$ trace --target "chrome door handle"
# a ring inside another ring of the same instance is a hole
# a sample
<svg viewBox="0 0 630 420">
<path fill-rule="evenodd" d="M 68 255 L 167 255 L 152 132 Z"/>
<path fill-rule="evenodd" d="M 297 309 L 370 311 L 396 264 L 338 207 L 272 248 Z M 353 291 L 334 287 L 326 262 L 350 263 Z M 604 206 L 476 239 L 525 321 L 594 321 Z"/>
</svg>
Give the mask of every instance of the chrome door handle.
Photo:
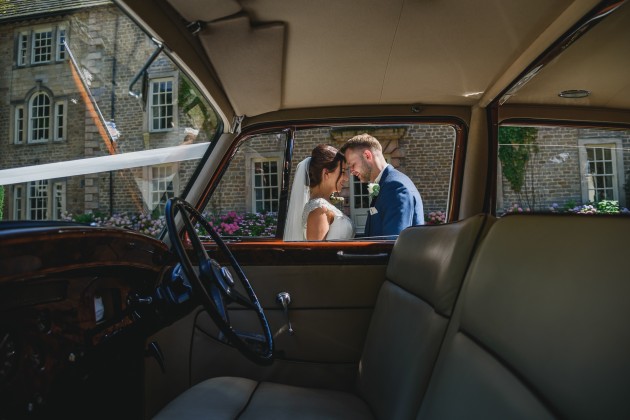
<svg viewBox="0 0 630 420">
<path fill-rule="evenodd" d="M 341 250 L 337 252 L 338 259 L 343 261 L 362 260 L 366 260 L 381 259 L 385 260 L 389 257 L 388 253 L 364 254 L 348 254 Z"/>
</svg>

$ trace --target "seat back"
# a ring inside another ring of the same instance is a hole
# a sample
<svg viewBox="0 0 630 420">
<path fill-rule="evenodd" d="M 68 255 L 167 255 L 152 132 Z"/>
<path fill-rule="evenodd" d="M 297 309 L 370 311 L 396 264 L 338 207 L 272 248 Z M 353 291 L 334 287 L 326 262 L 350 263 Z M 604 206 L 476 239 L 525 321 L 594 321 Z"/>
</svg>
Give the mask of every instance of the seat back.
<svg viewBox="0 0 630 420">
<path fill-rule="evenodd" d="M 486 215 L 478 215 L 462 221 L 450 224 L 433 226 L 418 226 L 405 229 L 398 238 L 392 252 L 387 269 L 387 279 L 379 292 L 360 363 L 358 382 L 358 393 L 370 406 L 378 419 L 406 419 L 415 417 L 425 390 L 458 293 L 476 243 L 489 219 Z"/>
<path fill-rule="evenodd" d="M 466 418 L 538 419 L 549 418 L 596 419 L 630 418 L 630 329 L 627 324 L 630 317 L 630 281 L 626 264 L 629 256 L 630 219 L 621 217 L 529 215 L 504 217 L 494 223 L 475 255 L 465 281 L 431 380 L 418 416 L 419 419 Z"/>
</svg>

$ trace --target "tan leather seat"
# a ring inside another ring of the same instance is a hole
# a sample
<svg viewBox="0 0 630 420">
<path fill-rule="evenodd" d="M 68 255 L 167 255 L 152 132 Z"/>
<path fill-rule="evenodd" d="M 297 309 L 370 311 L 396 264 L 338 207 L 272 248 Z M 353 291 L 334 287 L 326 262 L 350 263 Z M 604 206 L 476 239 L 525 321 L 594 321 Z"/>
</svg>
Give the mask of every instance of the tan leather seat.
<svg viewBox="0 0 630 420">
<path fill-rule="evenodd" d="M 261 383 L 243 378 L 212 378 L 195 385 L 166 406 L 155 418 L 162 419 L 191 419 L 195 418 L 232 419 L 238 416 L 242 419 L 362 419 L 375 417 L 381 419 L 412 419 L 416 416 L 449 321 L 454 304 L 476 243 L 488 219 L 486 215 L 478 215 L 463 221 L 445 225 L 412 227 L 403 231 L 395 244 L 387 269 L 387 279 L 379 292 L 360 364 L 356 393 L 304 388 L 265 382 Z"/>
<path fill-rule="evenodd" d="M 630 229 L 630 217 L 528 215 L 503 217 L 495 223 L 478 249 L 462 289 L 443 347 L 420 412 L 419 419 L 465 418 L 470 419 L 630 419 L 630 278 L 628 272 Z"/>
</svg>

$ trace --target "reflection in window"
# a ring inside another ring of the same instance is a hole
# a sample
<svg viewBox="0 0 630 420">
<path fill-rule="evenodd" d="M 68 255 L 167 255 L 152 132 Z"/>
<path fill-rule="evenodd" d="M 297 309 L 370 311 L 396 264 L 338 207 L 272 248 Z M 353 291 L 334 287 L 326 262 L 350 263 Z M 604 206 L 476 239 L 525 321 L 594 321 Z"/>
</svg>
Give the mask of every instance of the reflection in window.
<svg viewBox="0 0 630 420">
<path fill-rule="evenodd" d="M 66 48 L 64 44 L 64 43 L 66 39 L 66 32 L 65 28 L 60 28 L 58 29 L 57 38 L 57 54 L 56 59 L 57 61 L 61 61 L 65 59 L 66 57 Z"/>
<path fill-rule="evenodd" d="M 15 109 L 15 115 L 14 113 L 15 118 L 14 125 L 14 144 L 22 144 L 24 140 L 24 106 L 17 106 Z"/>
<path fill-rule="evenodd" d="M 544 212 L 590 214 L 603 213 L 626 213 L 628 188 L 630 176 L 630 167 L 624 154 L 624 145 L 630 143 L 630 130 L 543 125 L 535 127 L 502 126 L 499 132 L 499 161 L 497 185 L 497 215 L 516 212 Z"/>
<path fill-rule="evenodd" d="M 254 171 L 253 175 L 254 179 L 254 211 L 259 213 L 262 212 L 278 212 L 279 187 L 279 171 L 278 173 L 279 163 L 277 159 L 261 160 L 257 159 L 253 161 Z"/>
<path fill-rule="evenodd" d="M 23 66 L 26 64 L 28 51 L 28 33 L 20 33 L 18 37 L 17 54 L 17 66 Z"/>
<path fill-rule="evenodd" d="M 42 93 L 37 94 L 31 99 L 30 114 L 30 142 L 41 142 L 49 140 L 50 116 L 50 99 L 47 94 L 42 92 Z"/>
<path fill-rule="evenodd" d="M 57 102 L 55 106 L 55 124 L 54 128 L 55 134 L 55 140 L 59 141 L 65 139 L 65 103 L 61 102 Z"/>
<path fill-rule="evenodd" d="M 29 220 L 48 220 L 48 180 L 41 180 L 37 181 L 29 182 L 28 195 L 28 204 Z"/>
<path fill-rule="evenodd" d="M 20 184 L 13 187 L 13 220 L 23 220 L 23 188 Z"/>
<path fill-rule="evenodd" d="M 615 150 L 610 147 L 585 147 L 588 161 L 588 171 L 586 175 L 587 183 L 587 192 L 588 200 L 592 202 L 597 202 L 603 200 L 613 200 L 617 199 L 617 195 L 615 186 L 616 182 L 616 169 L 614 156 Z"/>
<path fill-rule="evenodd" d="M 175 165 L 163 165 L 150 168 L 151 172 L 150 189 L 150 195 L 151 199 L 150 206 L 151 210 L 163 216 L 167 200 L 175 196 L 175 191 L 174 182 L 177 172 Z"/>
<path fill-rule="evenodd" d="M 45 31 L 34 32 L 33 36 L 32 61 L 34 63 L 46 63 L 52 60 L 52 31 L 47 30 Z"/>
<path fill-rule="evenodd" d="M 173 129 L 173 79 L 158 79 L 151 81 L 150 108 L 150 123 L 151 131 L 163 131 Z"/>
<path fill-rule="evenodd" d="M 56 220 L 61 220 L 66 210 L 66 184 L 63 182 L 55 182 L 53 188 L 54 197 L 53 200 L 53 218 Z"/>
</svg>

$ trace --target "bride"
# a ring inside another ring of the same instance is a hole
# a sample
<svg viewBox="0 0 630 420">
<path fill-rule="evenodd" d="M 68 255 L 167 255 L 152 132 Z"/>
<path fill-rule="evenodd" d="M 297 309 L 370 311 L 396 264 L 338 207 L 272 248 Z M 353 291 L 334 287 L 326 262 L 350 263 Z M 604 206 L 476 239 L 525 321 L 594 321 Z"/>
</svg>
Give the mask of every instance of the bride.
<svg viewBox="0 0 630 420">
<path fill-rule="evenodd" d="M 345 240 L 353 238 L 355 233 L 354 225 L 349 217 L 330 202 L 331 195 L 340 191 L 344 183 L 348 179 L 347 172 L 344 168 L 345 158 L 336 148 L 328 145 L 320 144 L 314 148 L 310 157 L 305 159 L 298 164 L 292 188 L 284 237 L 284 241 L 323 240 Z"/>
</svg>

